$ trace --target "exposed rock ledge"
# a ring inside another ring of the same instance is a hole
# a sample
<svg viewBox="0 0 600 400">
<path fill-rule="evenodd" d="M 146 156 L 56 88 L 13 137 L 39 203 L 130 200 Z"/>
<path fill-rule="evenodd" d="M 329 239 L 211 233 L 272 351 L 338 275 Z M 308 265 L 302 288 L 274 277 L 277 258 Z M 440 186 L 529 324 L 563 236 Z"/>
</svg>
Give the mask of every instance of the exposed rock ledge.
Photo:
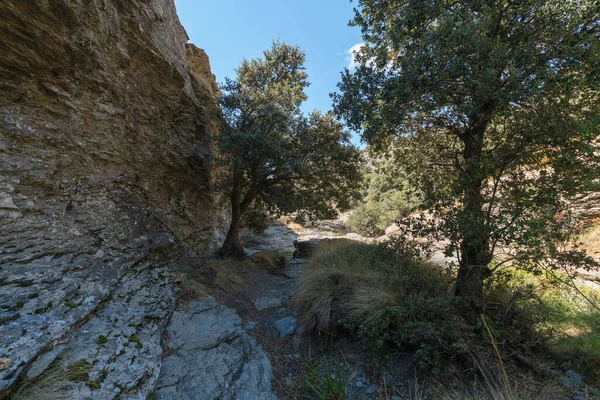
<svg viewBox="0 0 600 400">
<path fill-rule="evenodd" d="M 173 0 L 84 0 L 4 0 L 0 2 L 0 252 L 0 398 L 7 396 L 22 382 L 58 365 L 69 371 L 74 398 L 100 397 L 100 393 L 139 399 L 151 391 L 159 375 L 162 355 L 161 335 L 175 305 L 175 293 L 165 259 L 177 247 L 204 253 L 215 243 L 219 213 L 212 196 L 212 153 L 209 140 L 219 121 L 218 92 L 205 52 L 187 43 L 188 38 L 177 17 Z M 81 378 L 72 370 L 83 370 Z"/>
<path fill-rule="evenodd" d="M 167 330 L 168 355 L 164 361 L 161 372 L 153 397 L 158 399 L 255 400 L 276 400 L 276 396 L 271 390 L 271 368 L 269 359 L 255 339 L 247 334 L 241 326 L 241 318 L 231 309 L 217 303 L 213 298 L 208 297 L 194 302 L 186 309 L 174 312 Z"/>
</svg>

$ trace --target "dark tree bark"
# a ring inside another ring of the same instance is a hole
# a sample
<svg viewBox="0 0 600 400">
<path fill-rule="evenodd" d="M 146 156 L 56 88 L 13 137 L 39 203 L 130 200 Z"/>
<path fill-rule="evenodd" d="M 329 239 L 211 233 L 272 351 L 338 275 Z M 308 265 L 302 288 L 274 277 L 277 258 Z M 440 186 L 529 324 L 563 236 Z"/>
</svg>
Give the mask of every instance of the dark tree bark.
<svg viewBox="0 0 600 400">
<path fill-rule="evenodd" d="M 218 253 L 221 257 L 232 258 L 244 258 L 245 252 L 241 244 L 239 235 L 241 218 L 244 213 L 256 198 L 261 189 L 260 183 L 254 183 L 242 199 L 242 184 L 241 173 L 237 164 L 234 164 L 233 171 L 233 180 L 232 191 L 230 196 L 231 202 L 231 223 L 225 240 Z"/>
<path fill-rule="evenodd" d="M 231 223 L 225 240 L 218 253 L 223 257 L 232 257 L 241 258 L 245 256 L 244 250 L 240 242 L 239 233 L 242 212 L 241 208 L 242 194 L 241 179 L 238 165 L 234 165 L 232 192 L 230 197 L 231 203 Z"/>
<path fill-rule="evenodd" d="M 464 190 L 463 207 L 459 220 L 461 235 L 459 267 L 455 291 L 455 295 L 465 298 L 480 313 L 483 303 L 483 292 L 484 280 L 490 275 L 489 264 L 493 257 L 490 248 L 490 234 L 483 205 L 485 200 L 481 190 L 487 178 L 482 164 L 482 156 L 485 130 L 493 114 L 496 104 L 490 104 L 483 108 L 481 112 L 471 117 L 472 127 L 459 136 L 464 145 L 463 155 L 465 166 L 461 173 L 461 184 Z"/>
</svg>

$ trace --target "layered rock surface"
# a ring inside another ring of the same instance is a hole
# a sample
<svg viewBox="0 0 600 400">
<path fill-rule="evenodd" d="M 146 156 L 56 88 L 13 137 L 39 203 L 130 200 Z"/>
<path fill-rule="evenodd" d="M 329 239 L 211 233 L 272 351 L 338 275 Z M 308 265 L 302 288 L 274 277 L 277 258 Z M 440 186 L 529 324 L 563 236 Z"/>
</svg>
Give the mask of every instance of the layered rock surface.
<svg viewBox="0 0 600 400">
<path fill-rule="evenodd" d="M 174 288 L 164 257 L 183 248 L 203 253 L 213 245 L 218 225 L 216 208 L 211 191 L 211 158 L 210 137 L 219 124 L 218 91 L 205 52 L 187 43 L 187 35 L 178 20 L 173 0 L 92 0 L 84 2 L 66 0 L 0 1 L 0 249 L 0 399 L 12 392 L 22 381 L 38 376 L 47 367 L 59 364 L 68 371 L 75 365 L 84 370 L 81 379 L 70 379 L 74 398 L 99 398 L 105 395 L 141 398 L 151 391 L 160 371 L 162 348 L 161 335 L 175 306 Z"/>
<path fill-rule="evenodd" d="M 254 338 L 247 334 L 241 325 L 241 320 L 236 311 L 219 304 L 211 296 L 192 303 L 186 310 L 175 311 L 167 330 L 169 347 L 153 397 L 158 399 L 255 400 L 273 400 L 277 398 L 271 390 L 271 366 L 268 358 Z"/>
</svg>

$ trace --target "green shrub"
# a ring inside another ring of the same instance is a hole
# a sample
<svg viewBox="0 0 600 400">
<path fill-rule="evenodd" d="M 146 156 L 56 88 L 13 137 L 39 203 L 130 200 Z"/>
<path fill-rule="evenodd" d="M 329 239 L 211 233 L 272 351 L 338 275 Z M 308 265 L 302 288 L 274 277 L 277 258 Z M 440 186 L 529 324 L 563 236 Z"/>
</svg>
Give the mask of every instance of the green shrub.
<svg viewBox="0 0 600 400">
<path fill-rule="evenodd" d="M 294 300 L 306 326 L 316 331 L 333 332 L 347 330 L 356 334 L 368 345 L 377 348 L 390 346 L 416 352 L 418 367 L 435 372 L 439 371 L 442 361 L 453 357 L 459 349 L 455 346 L 462 334 L 454 297 L 448 295 L 451 278 L 436 267 L 417 261 L 409 255 L 396 253 L 381 246 L 344 241 L 337 246 L 332 244 L 336 240 L 332 240 L 324 247 L 319 247 L 306 265 L 297 285 Z"/>
<path fill-rule="evenodd" d="M 370 237 L 376 237 L 381 236 L 385 233 L 385 229 L 400 219 L 407 216 L 422 205 L 423 195 L 421 190 L 408 182 L 406 173 L 398 165 L 395 158 L 389 154 L 376 156 L 370 150 L 364 153 L 366 163 L 363 166 L 363 179 L 361 191 L 362 201 L 355 206 L 355 210 L 345 223 L 346 227 L 352 231 Z"/>
<path fill-rule="evenodd" d="M 524 354 L 548 353 L 556 358 L 563 369 L 572 369 L 582 374 L 588 379 L 596 383 L 600 382 L 600 291 L 587 287 L 574 288 L 572 281 L 565 275 L 555 272 L 535 275 L 530 273 L 508 269 L 505 273 L 506 277 L 497 276 L 494 282 L 488 286 L 486 296 L 486 313 L 498 328 L 502 339 L 514 349 Z"/>
<path fill-rule="evenodd" d="M 261 210 L 252 209 L 242 214 L 241 227 L 246 228 L 257 234 L 262 234 L 268 227 L 270 222 L 269 216 L 265 212 Z"/>
<path fill-rule="evenodd" d="M 600 383 L 600 292 L 588 288 L 582 290 L 587 299 L 573 289 L 564 288 L 546 292 L 541 299 L 549 315 L 549 319 L 546 328 L 551 334 L 549 345 L 550 350 L 561 361 L 563 368 L 574 369 L 596 384 Z"/>
<path fill-rule="evenodd" d="M 348 218 L 345 223 L 346 227 L 352 231 L 368 237 L 376 237 L 381 236 L 385 233 L 385 229 L 396 221 L 409 215 L 411 211 L 415 209 L 415 205 L 410 203 L 402 193 L 398 191 L 393 190 L 375 199 L 367 199 L 365 203 L 358 205 L 355 210 Z"/>
<path fill-rule="evenodd" d="M 310 398 L 317 400 L 342 400 L 346 399 L 345 388 L 345 375 L 339 359 L 334 360 L 333 356 L 328 357 L 320 363 L 316 363 L 313 359 L 309 348 L 307 359 L 304 362 L 304 384 L 311 395 Z"/>
</svg>

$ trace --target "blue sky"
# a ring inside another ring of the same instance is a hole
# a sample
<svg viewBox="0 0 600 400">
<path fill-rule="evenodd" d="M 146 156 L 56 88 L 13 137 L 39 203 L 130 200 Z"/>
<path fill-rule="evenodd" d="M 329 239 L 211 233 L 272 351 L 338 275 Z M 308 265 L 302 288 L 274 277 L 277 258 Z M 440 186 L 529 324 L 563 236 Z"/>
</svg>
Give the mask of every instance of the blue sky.
<svg viewBox="0 0 600 400">
<path fill-rule="evenodd" d="M 235 77 L 235 69 L 243 58 L 253 58 L 262 56 L 262 52 L 270 47 L 273 40 L 279 40 L 300 46 L 306 53 L 306 67 L 311 85 L 307 90 L 308 98 L 304 107 L 305 113 L 314 109 L 327 110 L 331 109 L 330 93 L 336 90 L 336 85 L 340 78 L 340 71 L 351 62 L 350 52 L 353 47 L 361 42 L 360 29 L 356 27 L 349 27 L 348 22 L 353 16 L 353 4 L 348 0 L 221 0 L 217 1 L 175 0 L 179 17 L 190 38 L 190 42 L 205 50 L 209 56 L 212 70 L 218 82 L 222 82 L 226 76 Z"/>
</svg>

